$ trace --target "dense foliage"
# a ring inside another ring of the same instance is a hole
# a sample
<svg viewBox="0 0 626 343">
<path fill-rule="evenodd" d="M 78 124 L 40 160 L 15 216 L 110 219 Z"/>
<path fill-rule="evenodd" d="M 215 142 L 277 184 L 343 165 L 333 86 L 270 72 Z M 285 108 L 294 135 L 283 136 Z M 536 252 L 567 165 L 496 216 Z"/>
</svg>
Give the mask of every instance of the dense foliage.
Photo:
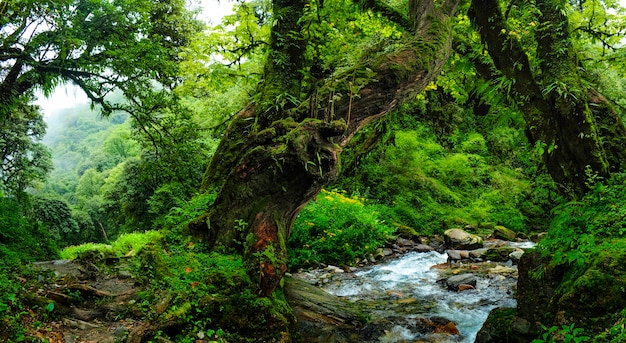
<svg viewBox="0 0 626 343">
<path fill-rule="evenodd" d="M 220 341 L 253 341 L 276 334 L 263 325 L 289 326 L 293 319 L 280 288 L 260 299 L 255 278 L 265 272 L 258 265 L 287 263 L 290 270 L 329 264 L 345 266 L 367 258 L 397 236 L 415 239 L 466 225 L 487 228 L 502 224 L 523 236 L 547 230 L 539 248 L 550 262 L 546 267 L 568 270 L 556 294 L 561 305 L 602 287 L 610 297 L 603 300 L 589 296 L 580 309 L 609 309 L 593 319 L 606 324 L 601 332 L 577 319 L 575 325 L 593 333 L 596 342 L 619 342 L 624 339 L 624 252 L 626 248 L 626 194 L 621 123 L 626 107 L 623 42 L 624 10 L 614 1 L 463 2 L 449 24 L 453 37 L 449 60 L 436 80 L 423 85 L 421 94 L 394 88 L 427 60 L 408 61 L 407 46 L 434 52 L 436 44 L 413 35 L 422 22 L 406 10 L 407 1 L 294 1 L 295 12 L 282 1 L 249 1 L 233 3 L 233 12 L 212 28 L 202 28 L 181 0 L 44 1 L 14 0 L 0 3 L 0 339 L 23 340 L 28 334 L 19 320 L 29 305 L 20 277 L 29 273 L 28 262 L 56 258 L 60 246 L 62 258 L 75 259 L 95 250 L 103 258 L 128 256 L 138 283 L 145 289 L 138 298 L 140 313 L 150 319 L 173 318 L 179 330 L 151 332 L 152 336 L 184 342 L 199 334 Z M 32 101 L 32 90 L 40 89 L 47 94 L 66 81 L 78 85 L 93 102 L 44 118 Z M 247 229 L 275 225 L 291 236 L 258 237 Z M 544 340 L 575 330 L 572 325 L 550 328 Z M 220 232 L 221 242 L 212 248 L 217 232 L 194 232 L 192 222 Z M 159 313 L 154 308 L 165 301 L 171 310 Z M 379 111 L 370 117 L 358 117 L 374 108 Z M 372 94 L 388 94 L 371 102 Z M 432 7 L 439 11 L 452 1 Z M 286 210 L 284 218 L 270 216 Z M 580 116 L 582 125 L 571 125 Z M 285 256 L 275 252 L 286 247 Z"/>
</svg>

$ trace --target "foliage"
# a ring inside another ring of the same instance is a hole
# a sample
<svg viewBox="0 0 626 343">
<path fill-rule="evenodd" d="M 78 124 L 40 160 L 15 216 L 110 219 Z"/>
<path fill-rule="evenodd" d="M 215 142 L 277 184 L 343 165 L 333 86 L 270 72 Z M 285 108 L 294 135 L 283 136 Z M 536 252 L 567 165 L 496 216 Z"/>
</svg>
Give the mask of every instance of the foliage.
<svg viewBox="0 0 626 343">
<path fill-rule="evenodd" d="M 394 143 L 377 154 L 369 154 L 361 163 L 361 169 L 354 177 L 343 180 L 338 184 L 351 191 L 363 192 L 370 200 L 380 204 L 379 210 L 381 217 L 390 223 L 412 227 L 422 234 L 427 235 L 451 227 L 468 224 L 492 223 L 505 226 L 517 231 L 526 231 L 537 218 L 528 219 L 527 214 L 542 217 L 533 206 L 544 203 L 542 197 L 530 198 L 532 194 L 528 177 L 517 168 L 512 168 L 506 165 L 493 165 L 494 160 L 489 153 L 484 136 L 474 131 L 466 134 L 461 131 L 448 137 L 448 144 L 453 143 L 449 149 L 439 143 L 432 130 L 419 122 L 413 122 L 414 131 L 396 131 Z"/>
<path fill-rule="evenodd" d="M 626 187 L 626 177 L 622 175 L 616 175 L 605 184 L 596 180 L 593 184 L 593 192 L 589 194 L 579 201 L 567 202 L 556 207 L 553 211 L 555 215 L 546 238 L 540 244 L 546 254 L 553 254 L 553 263 L 558 264 L 565 263 L 571 265 L 582 267 L 603 248 L 603 243 L 614 238 L 626 238 Z"/>
<path fill-rule="evenodd" d="M 76 243 L 74 240 L 77 236 L 79 232 L 79 227 L 77 222 L 72 218 L 71 209 L 65 200 L 61 198 L 53 198 L 35 197 L 33 200 L 31 218 L 42 223 L 47 227 L 51 234 L 59 244 L 66 245 Z"/>
<path fill-rule="evenodd" d="M 39 108 L 27 103 L 33 99 L 29 97 L 20 97 L 15 103 L 11 110 L 6 115 L 0 118 L 0 190 L 9 195 L 18 196 L 29 187 L 33 187 L 38 182 L 44 181 L 48 172 L 52 169 L 50 151 L 40 142 L 46 131 L 46 126 Z"/>
<path fill-rule="evenodd" d="M 40 88 L 49 95 L 57 85 L 69 81 L 83 89 L 92 102 L 101 105 L 105 113 L 109 113 L 117 107 L 133 111 L 133 107 L 126 104 L 112 104 L 105 96 L 115 89 L 120 89 L 128 99 L 132 99 L 136 103 L 148 102 L 157 94 L 161 93 L 154 84 L 170 89 L 176 81 L 180 48 L 188 43 L 191 33 L 199 29 L 199 24 L 192 19 L 193 14 L 185 8 L 185 2 L 180 0 L 154 1 L 150 0 L 132 1 L 119 0 L 111 1 L 48 0 L 44 1 L 4 1 L 1 8 L 0 37 L 3 42 L 0 52 L 2 78 L 0 84 L 0 118 L 4 119 L 18 96 L 32 92 L 36 88 Z"/>
<path fill-rule="evenodd" d="M 60 258 L 74 260 L 75 259 L 88 251 L 98 251 L 108 256 L 122 257 L 128 255 L 134 255 L 140 252 L 145 245 L 157 241 L 162 238 L 162 234 L 157 231 L 147 231 L 142 233 L 135 233 L 121 234 L 115 241 L 110 244 L 94 243 L 86 243 L 78 245 L 65 247 L 60 253 Z"/>
<path fill-rule="evenodd" d="M 0 196 L 0 324 L 0 339 L 13 338 L 19 338 L 22 333 L 22 322 L 20 318 L 23 309 L 21 299 L 19 295 L 23 290 L 22 285 L 15 279 L 20 275 L 28 274 L 28 267 L 24 263 L 36 260 L 47 260 L 55 258 L 58 253 L 58 249 L 48 230 L 41 224 L 28 219 L 22 209 L 22 205 L 13 199 Z"/>
<path fill-rule="evenodd" d="M 557 342 L 572 343 L 576 343 L 588 341 L 590 337 L 581 335 L 585 331 L 581 328 L 575 328 L 573 323 L 572 325 L 553 326 L 549 328 L 543 328 L 546 332 L 542 334 L 541 338 L 533 340 L 532 343 L 553 343 Z M 559 339 L 555 340 L 555 337 Z"/>
<path fill-rule="evenodd" d="M 390 239 L 394 229 L 379 219 L 379 215 L 373 206 L 364 204 L 365 199 L 354 196 L 350 197 L 334 191 L 322 190 L 317 199 L 302 210 L 293 227 L 293 232 L 289 242 L 289 262 L 290 268 L 308 267 L 316 266 L 320 263 L 347 265 L 354 263 L 356 259 L 363 258 L 372 253 Z"/>
</svg>

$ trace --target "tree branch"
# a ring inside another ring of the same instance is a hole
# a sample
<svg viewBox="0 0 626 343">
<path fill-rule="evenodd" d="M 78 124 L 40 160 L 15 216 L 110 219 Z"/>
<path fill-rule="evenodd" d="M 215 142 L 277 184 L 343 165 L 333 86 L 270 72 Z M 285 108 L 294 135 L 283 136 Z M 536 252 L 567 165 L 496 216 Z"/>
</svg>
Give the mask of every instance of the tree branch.
<svg viewBox="0 0 626 343">
<path fill-rule="evenodd" d="M 381 14 L 391 21 L 397 24 L 408 31 L 412 32 L 415 29 L 412 21 L 403 14 L 387 4 L 383 1 L 379 0 L 352 0 L 357 4 L 364 9 L 368 9 Z"/>
</svg>

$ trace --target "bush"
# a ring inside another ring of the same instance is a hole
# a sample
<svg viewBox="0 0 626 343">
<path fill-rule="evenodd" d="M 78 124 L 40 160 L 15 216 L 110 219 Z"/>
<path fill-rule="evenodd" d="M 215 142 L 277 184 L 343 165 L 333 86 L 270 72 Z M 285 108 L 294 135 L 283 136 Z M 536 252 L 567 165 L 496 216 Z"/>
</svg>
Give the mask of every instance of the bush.
<svg viewBox="0 0 626 343">
<path fill-rule="evenodd" d="M 373 252 L 391 238 L 394 229 L 379 219 L 378 213 L 373 206 L 365 205 L 362 198 L 346 196 L 337 192 L 323 190 L 316 199 L 303 209 L 294 224 L 293 231 L 289 243 L 289 262 L 291 268 L 308 267 L 316 266 L 320 263 L 347 265 L 354 263 L 357 258 L 361 258 Z"/>
<path fill-rule="evenodd" d="M 55 258 L 58 253 L 58 248 L 50 236 L 50 232 L 37 222 L 32 223 L 27 220 L 22 211 L 22 205 L 11 199 L 0 197 L 0 340 L 13 339 L 22 335 L 22 330 L 21 316 L 22 306 L 20 301 L 19 294 L 22 290 L 22 285 L 15 280 L 19 273 L 24 275 L 27 271 L 26 263 L 35 260 L 47 260 Z"/>
</svg>

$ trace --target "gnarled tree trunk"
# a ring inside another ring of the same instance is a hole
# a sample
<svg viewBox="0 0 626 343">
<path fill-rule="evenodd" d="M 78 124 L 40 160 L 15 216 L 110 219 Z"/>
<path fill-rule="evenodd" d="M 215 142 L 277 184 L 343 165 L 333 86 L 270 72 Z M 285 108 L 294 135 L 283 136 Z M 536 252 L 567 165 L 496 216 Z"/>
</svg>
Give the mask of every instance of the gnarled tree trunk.
<svg viewBox="0 0 626 343">
<path fill-rule="evenodd" d="M 549 173 L 563 194 L 575 197 L 583 195 L 588 189 L 590 175 L 608 178 L 611 172 L 622 170 L 626 165 L 626 150 L 622 148 L 626 143 L 626 130 L 618 114 L 610 102 L 591 87 L 584 85 L 577 54 L 569 39 L 567 18 L 562 10 L 564 2 L 557 0 L 537 0 L 536 5 L 540 13 L 536 32 L 537 50 L 536 60 L 540 61 L 536 67 L 540 72 L 533 72 L 526 52 L 516 37 L 511 34 L 497 0 L 473 0 L 470 9 L 470 16 L 476 25 L 497 70 L 512 81 L 512 94 L 526 121 L 526 133 L 530 143 L 541 148 L 543 160 Z"/>
<path fill-rule="evenodd" d="M 205 237 L 209 245 L 235 250 L 243 254 L 250 275 L 258 281 L 260 296 L 270 296 L 278 286 L 286 270 L 286 243 L 291 233 L 291 227 L 300 209 L 320 191 L 321 187 L 337 176 L 341 151 L 359 129 L 393 110 L 410 97 L 423 90 L 427 84 L 435 78 L 447 60 L 451 49 L 451 18 L 459 1 L 451 0 L 436 9 L 431 1 L 411 1 L 409 7 L 415 12 L 406 17 L 412 19 L 412 34 L 402 47 L 394 52 L 364 60 L 347 72 L 320 83 L 313 96 L 298 104 L 270 107 L 286 94 L 296 94 L 302 66 L 296 62 L 292 65 L 280 65 L 272 61 L 272 57 L 267 61 L 265 84 L 261 86 L 262 100 L 251 104 L 239 113 L 228 128 L 205 175 L 203 190 L 218 190 L 218 197 L 208 213 L 188 224 L 192 231 Z M 300 14 L 305 2 L 275 1 L 273 13 L 282 13 L 272 33 L 272 51 L 269 56 L 287 56 L 291 62 L 301 60 L 303 39 L 296 34 L 300 28 L 297 20 L 280 23 L 282 18 L 291 18 L 289 13 Z M 380 11 L 379 1 L 367 1 L 360 4 Z M 349 82 L 356 77 L 366 81 L 356 86 Z"/>
</svg>

